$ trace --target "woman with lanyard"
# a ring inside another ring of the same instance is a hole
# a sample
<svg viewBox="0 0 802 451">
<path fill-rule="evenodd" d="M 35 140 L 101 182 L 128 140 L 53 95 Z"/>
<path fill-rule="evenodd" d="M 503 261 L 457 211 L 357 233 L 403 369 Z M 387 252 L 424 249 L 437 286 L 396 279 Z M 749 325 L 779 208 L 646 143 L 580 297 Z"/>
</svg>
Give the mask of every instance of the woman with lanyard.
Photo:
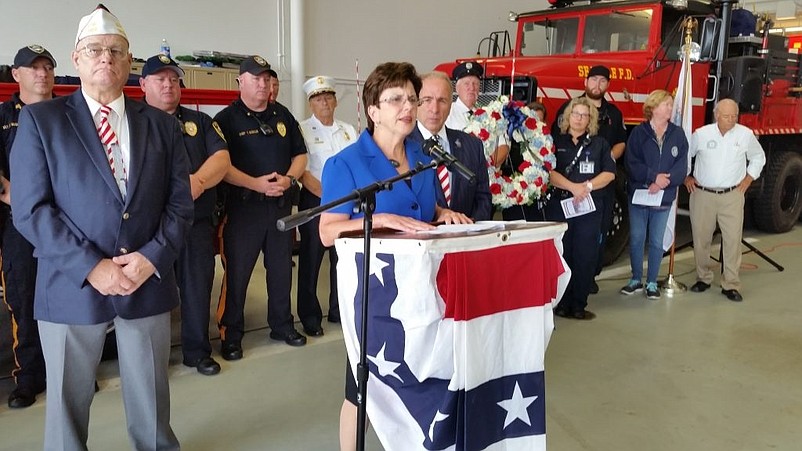
<svg viewBox="0 0 802 451">
<path fill-rule="evenodd" d="M 631 280 L 619 292 L 629 296 L 644 289 L 642 282 L 644 246 L 648 232 L 648 265 L 645 289 L 646 298 L 653 300 L 660 299 L 661 295 L 657 285 L 657 279 L 663 254 L 663 241 L 671 205 L 677 194 L 677 187 L 682 185 L 687 173 L 688 142 L 684 130 L 670 122 L 673 108 L 673 97 L 666 90 L 654 90 L 645 100 L 643 109 L 646 120 L 633 129 L 626 146 L 625 161 L 628 177 L 630 236 L 629 250 L 632 274 Z"/>
<path fill-rule="evenodd" d="M 601 189 L 614 180 L 616 167 L 611 155 L 609 144 L 598 135 L 598 110 L 586 97 L 579 97 L 572 100 L 564 110 L 560 128 L 561 133 L 553 135 L 557 161 L 556 166 L 550 173 L 550 183 L 556 188 L 547 206 L 547 219 L 555 221 L 567 221 L 568 228 L 563 238 L 563 256 L 572 272 L 571 279 L 561 301 L 554 311 L 556 315 L 570 319 L 591 320 L 596 315 L 586 309 L 591 284 L 594 278 L 601 226 L 601 212 L 592 207 L 601 195 Z M 581 214 L 571 215 L 571 209 Z"/>
</svg>

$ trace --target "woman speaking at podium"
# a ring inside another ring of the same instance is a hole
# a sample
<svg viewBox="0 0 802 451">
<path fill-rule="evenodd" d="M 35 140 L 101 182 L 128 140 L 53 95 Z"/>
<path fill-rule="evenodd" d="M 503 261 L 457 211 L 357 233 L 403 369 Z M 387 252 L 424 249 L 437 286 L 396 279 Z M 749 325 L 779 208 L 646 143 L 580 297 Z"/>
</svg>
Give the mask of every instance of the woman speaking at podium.
<svg viewBox="0 0 802 451">
<path fill-rule="evenodd" d="M 422 84 L 413 64 L 389 62 L 377 66 L 365 81 L 362 95 L 367 119 L 367 130 L 362 132 L 357 142 L 326 161 L 322 176 L 322 205 L 350 194 L 355 190 L 408 171 L 419 163 L 428 164 L 432 159 L 424 154 L 420 145 L 414 141 L 406 139 L 416 125 L 418 97 Z M 410 180 L 394 184 L 393 189 L 377 193 L 373 225 L 377 228 L 387 228 L 405 232 L 412 232 L 434 229 L 430 221 L 463 224 L 472 222 L 467 216 L 436 205 L 436 180 L 434 170 L 420 172 Z M 344 232 L 362 230 L 362 212 L 355 213 L 356 201 L 350 201 L 323 213 L 320 220 L 320 235 L 323 246 L 331 246 L 336 238 Z M 340 442 L 342 451 L 356 448 L 357 398 L 357 386 L 348 364 L 346 372 L 346 396 L 340 413 Z"/>
</svg>

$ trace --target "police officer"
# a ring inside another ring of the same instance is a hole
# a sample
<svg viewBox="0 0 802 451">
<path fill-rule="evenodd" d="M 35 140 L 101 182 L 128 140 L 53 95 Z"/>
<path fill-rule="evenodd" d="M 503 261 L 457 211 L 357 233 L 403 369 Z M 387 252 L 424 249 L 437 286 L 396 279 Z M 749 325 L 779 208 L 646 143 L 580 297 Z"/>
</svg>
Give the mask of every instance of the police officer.
<svg viewBox="0 0 802 451">
<path fill-rule="evenodd" d="M 190 163 L 190 183 L 194 206 L 194 222 L 186 243 L 176 263 L 176 270 L 181 300 L 181 339 L 184 365 L 195 368 L 202 375 L 213 375 L 220 372 L 220 365 L 211 356 L 211 347 L 209 338 L 210 302 L 215 267 L 214 246 L 215 229 L 213 219 L 216 202 L 216 187 L 230 167 L 229 153 L 220 128 L 207 114 L 184 107 L 180 105 L 181 94 L 180 81 L 185 72 L 169 57 L 160 54 L 149 58 L 143 67 L 140 82 L 147 103 L 174 116 L 180 123 Z"/>
<path fill-rule="evenodd" d="M 299 209 L 306 209 L 319 206 L 322 192 L 321 181 L 323 166 L 329 158 L 356 141 L 358 135 L 353 126 L 334 118 L 337 102 L 334 79 L 326 76 L 316 76 L 304 82 L 303 88 L 307 96 L 312 115 L 300 123 L 308 151 L 308 165 L 301 179 L 303 187 L 301 191 Z M 321 244 L 319 233 L 319 217 L 298 227 L 301 235 L 297 290 L 298 314 L 306 333 L 312 336 L 322 335 L 322 312 L 317 295 L 317 285 L 323 253 L 328 249 L 330 266 L 330 280 L 328 321 L 336 323 L 340 320 L 337 292 L 336 269 L 337 258 L 335 248 L 326 248 Z"/>
<path fill-rule="evenodd" d="M 241 342 L 244 332 L 244 306 L 248 284 L 260 250 L 264 255 L 267 280 L 268 303 L 267 319 L 271 339 L 284 341 L 291 346 L 303 346 L 307 339 L 294 328 L 290 299 L 292 235 L 290 231 L 282 232 L 277 229 L 277 220 L 291 213 L 291 196 L 297 189 L 297 179 L 302 176 L 307 164 L 306 148 L 298 123 L 286 107 L 278 103 L 270 103 L 271 95 L 269 65 L 265 59 L 257 55 L 246 58 L 240 65 L 239 85 L 240 97 L 214 117 L 220 125 L 228 143 L 232 164 L 224 179 L 230 186 L 226 205 L 227 213 L 224 222 L 221 255 L 224 266 L 225 287 L 220 296 L 217 317 L 221 335 L 221 354 L 225 360 L 237 360 L 243 357 Z"/>
<path fill-rule="evenodd" d="M 581 96 L 589 99 L 598 111 L 598 135 L 606 140 L 610 147 L 613 159 L 617 162 L 622 156 L 626 146 L 627 135 L 621 111 L 614 105 L 607 101 L 604 97 L 610 82 L 610 69 L 602 65 L 590 67 L 585 82 L 585 93 Z M 607 235 L 612 226 L 615 197 L 615 183 L 610 183 L 604 191 L 597 196 L 600 202 L 597 207 L 602 214 L 602 226 L 600 240 L 599 253 L 596 260 L 595 274 L 597 275 L 601 272 Z M 567 101 L 558 111 L 551 129 L 553 135 L 559 133 L 563 112 L 570 101 Z M 598 287 L 594 280 L 591 285 L 591 293 L 598 293 Z"/>
<path fill-rule="evenodd" d="M 12 72 L 13 78 L 19 85 L 19 92 L 15 93 L 9 101 L 0 104 L 0 138 L 0 158 L 2 162 L 2 193 L 0 197 L 5 225 L 2 236 L 2 266 L 5 302 L 8 306 L 12 323 L 14 361 L 17 366 L 11 371 L 17 385 L 8 398 L 8 407 L 13 408 L 23 408 L 34 404 L 37 395 L 45 390 L 45 367 L 37 324 L 34 318 L 34 292 L 37 262 L 33 255 L 33 246 L 14 228 L 10 211 L 9 156 L 17 129 L 19 113 L 25 105 L 52 99 L 53 93 L 55 60 L 49 51 L 38 44 L 20 48 L 15 57 Z"/>
</svg>

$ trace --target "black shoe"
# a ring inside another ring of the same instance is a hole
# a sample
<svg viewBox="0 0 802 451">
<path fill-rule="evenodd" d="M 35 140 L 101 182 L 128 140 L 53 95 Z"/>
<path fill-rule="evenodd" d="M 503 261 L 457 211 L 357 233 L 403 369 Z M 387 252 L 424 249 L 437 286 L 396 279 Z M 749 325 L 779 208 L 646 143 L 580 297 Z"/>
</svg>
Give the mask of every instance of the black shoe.
<svg viewBox="0 0 802 451">
<path fill-rule="evenodd" d="M 335 315 L 329 314 L 327 318 L 328 322 L 333 323 L 340 323 L 341 321 L 339 314 L 337 315 Z"/>
<path fill-rule="evenodd" d="M 570 318 L 580 320 L 588 320 L 586 321 L 592 320 L 596 317 L 595 313 L 591 312 L 587 310 L 583 310 L 581 311 L 574 311 L 571 316 L 568 317 Z"/>
<path fill-rule="evenodd" d="M 229 361 L 238 360 L 243 358 L 243 353 L 242 348 L 240 344 L 230 343 L 221 343 L 221 355 L 223 359 Z"/>
<path fill-rule="evenodd" d="M 209 376 L 218 374 L 221 370 L 219 363 L 214 360 L 211 356 L 207 356 L 194 360 L 196 361 L 188 361 L 186 360 L 183 362 L 185 366 L 192 367 L 196 368 L 197 372 L 203 375 Z"/>
<path fill-rule="evenodd" d="M 279 341 L 283 341 L 288 345 L 297 347 L 305 345 L 307 341 L 307 337 L 302 335 L 294 329 L 289 330 L 291 331 L 285 333 L 273 331 L 271 331 L 269 335 L 271 339 Z"/>
<path fill-rule="evenodd" d="M 321 326 L 317 325 L 319 326 L 314 326 L 310 327 L 306 326 L 303 326 L 303 330 L 306 335 L 316 337 L 322 336 L 324 335 L 324 331 Z"/>
<path fill-rule="evenodd" d="M 705 291 L 711 287 L 711 285 L 701 281 L 697 281 L 690 289 L 693 293 L 694 292 L 700 293 Z"/>
<path fill-rule="evenodd" d="M 560 317 L 567 318 L 571 316 L 571 314 L 565 309 L 559 308 L 557 308 L 553 310 L 553 314 Z"/>
<path fill-rule="evenodd" d="M 741 302 L 743 299 L 742 295 L 735 289 L 727 290 L 722 288 L 721 293 L 723 294 L 731 301 L 737 302 Z"/>
<path fill-rule="evenodd" d="M 599 291 L 599 287 L 595 280 L 591 282 L 589 294 L 597 294 Z"/>
<path fill-rule="evenodd" d="M 36 395 L 44 391 L 43 389 L 38 391 L 25 386 L 19 386 L 10 393 L 8 400 L 8 407 L 13 409 L 20 408 L 25 408 L 30 406 L 36 402 Z"/>
</svg>

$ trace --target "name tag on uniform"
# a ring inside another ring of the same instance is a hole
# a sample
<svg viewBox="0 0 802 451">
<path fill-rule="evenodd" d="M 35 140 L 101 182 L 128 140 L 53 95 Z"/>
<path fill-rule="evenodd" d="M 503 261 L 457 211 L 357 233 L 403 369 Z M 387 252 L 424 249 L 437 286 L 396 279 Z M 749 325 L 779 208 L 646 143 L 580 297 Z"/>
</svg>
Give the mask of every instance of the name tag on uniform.
<svg viewBox="0 0 802 451">
<path fill-rule="evenodd" d="M 580 161 L 579 164 L 579 168 L 580 174 L 593 174 L 594 172 L 594 162 L 590 161 Z"/>
</svg>

